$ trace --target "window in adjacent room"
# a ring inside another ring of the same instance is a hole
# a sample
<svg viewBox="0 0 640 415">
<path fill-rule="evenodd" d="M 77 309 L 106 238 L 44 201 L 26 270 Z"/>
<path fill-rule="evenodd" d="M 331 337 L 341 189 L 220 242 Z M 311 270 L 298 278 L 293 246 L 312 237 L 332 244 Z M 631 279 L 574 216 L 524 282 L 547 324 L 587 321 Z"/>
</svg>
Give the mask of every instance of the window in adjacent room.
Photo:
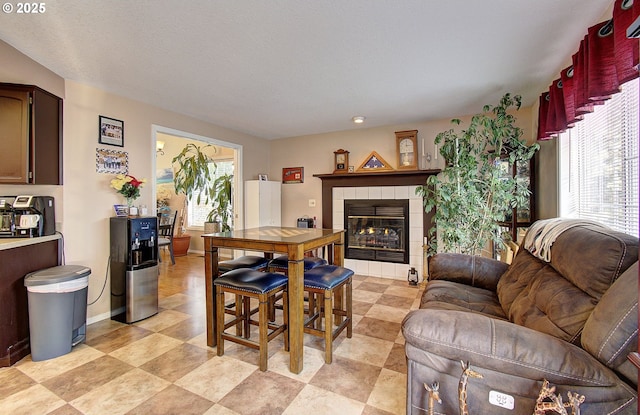
<svg viewBox="0 0 640 415">
<path fill-rule="evenodd" d="M 201 198 L 200 204 L 196 204 L 197 197 L 194 197 L 188 201 L 188 227 L 203 227 L 208 214 L 212 208 L 212 202 L 205 206 L 203 198 Z M 218 177 L 227 173 L 233 176 L 234 172 L 234 163 L 233 159 L 218 159 L 214 161 L 217 167 L 215 169 L 213 163 L 210 164 L 210 171 L 215 171 L 212 176 L 212 183 Z"/>
<path fill-rule="evenodd" d="M 639 84 L 636 78 L 622 86 L 622 92 L 616 94 L 603 105 L 596 105 L 593 113 L 588 114 L 572 128 L 561 134 L 559 139 L 560 157 L 560 216 L 580 218 L 593 220 L 620 231 L 637 236 L 639 216 L 638 211 L 638 140 L 639 136 L 638 119 Z"/>
</svg>

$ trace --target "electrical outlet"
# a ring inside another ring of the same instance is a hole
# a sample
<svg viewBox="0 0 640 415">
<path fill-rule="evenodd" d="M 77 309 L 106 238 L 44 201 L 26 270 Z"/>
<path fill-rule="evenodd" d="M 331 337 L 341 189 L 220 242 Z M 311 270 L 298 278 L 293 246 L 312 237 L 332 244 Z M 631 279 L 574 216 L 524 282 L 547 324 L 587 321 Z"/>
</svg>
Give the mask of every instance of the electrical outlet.
<svg viewBox="0 0 640 415">
<path fill-rule="evenodd" d="M 308 203 L 309 205 L 309 207 L 316 207 L 316 200 L 314 199 L 309 199 Z"/>
</svg>

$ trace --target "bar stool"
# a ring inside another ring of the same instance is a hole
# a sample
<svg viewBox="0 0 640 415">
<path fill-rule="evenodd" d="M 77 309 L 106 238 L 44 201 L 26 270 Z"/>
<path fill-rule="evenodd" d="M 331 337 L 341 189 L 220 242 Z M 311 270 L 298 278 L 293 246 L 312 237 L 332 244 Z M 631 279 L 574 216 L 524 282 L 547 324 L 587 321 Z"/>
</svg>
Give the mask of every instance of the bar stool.
<svg viewBox="0 0 640 415">
<path fill-rule="evenodd" d="M 289 259 L 287 255 L 283 255 L 269 261 L 268 268 L 270 272 L 281 272 L 287 274 L 288 272 L 288 263 Z M 318 266 L 324 265 L 328 264 L 326 260 L 318 257 L 304 257 L 304 271 L 310 270 Z"/>
<path fill-rule="evenodd" d="M 284 344 L 285 350 L 289 351 L 288 323 L 287 276 L 277 273 L 267 273 L 246 268 L 240 268 L 228 272 L 214 280 L 217 296 L 216 301 L 217 355 L 221 357 L 224 353 L 224 340 L 228 340 L 239 344 L 259 350 L 259 367 L 261 371 L 267 371 L 268 349 L 268 342 L 281 333 L 284 333 Z M 281 292 L 283 296 L 283 321 L 280 325 L 269 321 L 268 314 L 269 298 Z M 235 295 L 241 301 L 236 301 L 234 318 L 225 323 L 225 296 L 227 292 Z M 250 303 L 252 298 L 258 299 L 258 320 L 256 321 L 251 318 L 253 314 Z M 259 329 L 259 338 L 257 342 L 250 339 L 250 325 L 257 325 Z M 231 326 L 242 327 L 244 333 L 229 334 L 225 330 Z"/>
<path fill-rule="evenodd" d="M 266 270 L 269 262 L 269 259 L 259 256 L 246 255 L 248 256 L 241 256 L 235 259 L 218 262 L 219 276 L 230 271 L 241 268 L 246 268 L 258 271 L 262 271 Z M 235 304 L 239 303 L 240 299 L 237 295 L 234 302 L 226 306 L 226 314 L 238 314 L 241 310 L 235 307 Z M 237 334 L 240 335 L 241 330 L 240 327 L 240 322 L 238 322 Z M 274 312 L 270 310 L 270 316 L 275 316 Z"/>
<path fill-rule="evenodd" d="M 346 328 L 348 338 L 352 338 L 352 282 L 353 270 L 334 265 L 320 265 L 304 273 L 304 289 L 309 295 L 309 314 L 304 324 L 304 332 L 324 339 L 325 345 L 325 362 L 329 365 L 332 361 L 333 340 Z M 344 300 L 339 308 L 335 308 L 334 296 L 343 296 Z M 334 316 L 337 325 L 334 329 Z M 320 297 L 316 300 L 315 296 Z"/>
<path fill-rule="evenodd" d="M 242 268 L 247 268 L 255 270 L 263 270 L 267 269 L 269 263 L 269 259 L 259 256 L 253 256 L 250 255 L 246 256 L 242 256 L 238 258 L 230 260 L 222 261 L 218 262 L 219 275 L 230 271 L 235 269 Z"/>
<path fill-rule="evenodd" d="M 282 255 L 269 261 L 268 268 L 268 272 L 279 272 L 288 275 L 288 262 L 289 260 L 288 255 Z M 319 257 L 304 257 L 304 270 L 305 272 L 319 266 L 328 264 L 326 260 Z M 282 296 L 275 296 L 270 307 L 270 319 L 275 318 L 275 309 L 282 309 L 282 306 L 279 301 Z"/>
</svg>

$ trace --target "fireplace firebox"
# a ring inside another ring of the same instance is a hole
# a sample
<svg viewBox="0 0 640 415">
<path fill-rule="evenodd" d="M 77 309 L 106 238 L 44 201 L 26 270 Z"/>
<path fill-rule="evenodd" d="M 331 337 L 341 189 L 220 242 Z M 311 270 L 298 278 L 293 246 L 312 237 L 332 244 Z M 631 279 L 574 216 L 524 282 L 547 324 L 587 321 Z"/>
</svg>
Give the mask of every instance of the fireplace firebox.
<svg viewBox="0 0 640 415">
<path fill-rule="evenodd" d="M 408 200 L 397 200 L 378 199 L 374 200 L 344 200 L 344 222 L 346 227 L 345 248 L 345 258 L 409 264 L 409 205 Z"/>
</svg>

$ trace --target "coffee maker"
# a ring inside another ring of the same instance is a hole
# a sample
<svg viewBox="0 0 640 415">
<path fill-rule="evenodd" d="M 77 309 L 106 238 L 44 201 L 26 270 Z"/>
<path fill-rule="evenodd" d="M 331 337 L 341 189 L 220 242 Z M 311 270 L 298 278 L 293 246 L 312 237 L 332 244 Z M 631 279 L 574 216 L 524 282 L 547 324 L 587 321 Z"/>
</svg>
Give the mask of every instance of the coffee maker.
<svg viewBox="0 0 640 415">
<path fill-rule="evenodd" d="M 54 198 L 49 196 L 32 196 L 22 195 L 16 196 L 0 197 L 0 237 L 17 238 L 25 238 L 45 236 L 55 234 L 55 211 Z"/>
<path fill-rule="evenodd" d="M 15 231 L 15 215 L 12 207 L 14 198 L 2 197 L 0 200 L 0 237 L 13 238 Z"/>
</svg>

